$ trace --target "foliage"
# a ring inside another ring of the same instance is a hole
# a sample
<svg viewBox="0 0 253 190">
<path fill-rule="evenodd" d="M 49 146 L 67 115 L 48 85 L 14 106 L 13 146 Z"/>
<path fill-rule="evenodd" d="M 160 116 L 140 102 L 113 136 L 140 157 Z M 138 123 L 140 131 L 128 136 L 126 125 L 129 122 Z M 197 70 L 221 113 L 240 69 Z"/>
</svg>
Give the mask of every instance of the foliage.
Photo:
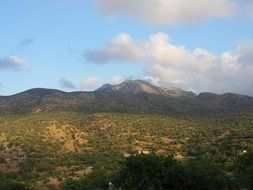
<svg viewBox="0 0 253 190">
<path fill-rule="evenodd" d="M 217 189 L 229 189 L 230 186 L 231 188 L 231 181 L 229 176 L 225 174 L 223 166 L 219 164 L 214 163 L 209 160 L 192 160 L 187 163 L 187 164 L 185 168 L 187 175 L 186 181 L 184 181 L 188 184 L 186 189 L 202 190 L 204 189 L 208 190 Z"/>
<path fill-rule="evenodd" d="M 64 183 L 62 187 L 62 190 L 96 190 L 107 189 L 108 187 L 109 181 L 110 183 L 113 179 L 113 177 L 109 174 L 107 174 L 103 172 L 95 172 L 91 174 L 80 180 L 71 180 Z"/>
<path fill-rule="evenodd" d="M 66 180 L 71 181 L 81 179 L 93 172 L 113 173 L 121 170 L 121 162 L 131 155 L 146 154 L 156 154 L 160 156 L 174 155 L 174 158 L 185 164 L 171 164 L 167 158 L 156 158 L 158 163 L 146 160 L 150 165 L 154 164 L 156 175 L 163 175 L 182 170 L 187 173 L 176 177 L 182 181 L 186 178 L 203 178 L 202 171 L 207 170 L 210 162 L 212 167 L 204 181 L 209 181 L 212 177 L 217 186 L 212 188 L 218 189 L 218 185 L 228 183 L 227 178 L 234 177 L 232 186 L 242 186 L 251 180 L 249 167 L 250 163 L 244 169 L 236 166 L 239 161 L 238 157 L 246 151 L 251 152 L 253 148 L 253 113 L 210 115 L 161 115 L 106 113 L 100 113 L 88 115 L 78 112 L 69 112 L 52 112 L 29 115 L 0 115 L 0 173 L 10 179 L 28 184 L 36 189 L 51 187 L 59 188 Z M 176 167 L 162 173 L 156 172 L 165 162 Z M 190 175 L 185 165 L 191 171 L 190 166 L 199 171 L 195 174 Z M 224 173 L 228 175 L 220 181 L 215 176 L 223 176 Z M 97 173 L 98 181 L 108 181 L 102 179 Z M 152 183 L 160 185 L 165 183 L 156 181 Z M 96 181 L 96 177 L 88 179 L 88 181 Z M 199 180 L 194 184 L 202 187 Z M 200 159 L 203 163 L 195 165 Z M 203 166 L 201 169 L 196 166 Z M 148 178 L 148 182 L 153 181 Z M 184 184 L 179 181 L 179 185 Z M 165 181 L 169 182 L 170 178 Z M 239 177 L 244 175 L 247 177 Z"/>
<path fill-rule="evenodd" d="M 181 163 L 175 160 L 170 157 L 164 157 L 152 155 L 136 155 L 138 156 L 131 157 L 126 160 L 122 169 L 120 170 L 117 185 L 123 189 L 134 189 L 138 190 L 145 189 L 153 190 L 158 189 L 162 190 L 163 189 L 183 190 L 186 189 L 203 190 L 214 189 L 226 189 L 227 183 L 227 179 L 220 168 L 215 165 L 205 161 L 192 161 L 186 164 Z"/>
<path fill-rule="evenodd" d="M 237 161 L 235 167 L 236 165 L 236 184 L 240 187 L 248 189 L 253 189 L 253 152 L 249 152 L 239 157 Z"/>
<path fill-rule="evenodd" d="M 160 172 L 162 168 L 163 159 L 159 157 L 147 156 L 148 157 L 141 155 L 137 157 L 131 157 L 127 159 L 119 175 L 120 175 L 118 180 L 121 186 L 126 189 L 129 188 L 134 187 L 139 188 L 137 187 L 142 187 L 145 189 L 149 187 L 151 188 L 155 188 L 155 186 L 160 184 L 156 184 L 157 179 L 161 178 L 162 173 Z"/>
<path fill-rule="evenodd" d="M 130 157 L 123 161 L 121 169 L 113 174 L 99 173 L 94 173 L 78 181 L 70 181 L 65 183 L 62 190 L 66 190 L 70 189 L 77 190 L 96 189 L 100 190 L 107 189 L 108 185 L 108 182 L 112 182 L 115 188 L 125 190 L 129 189 L 134 190 L 140 190 L 144 189 L 151 190 L 186 190 L 184 189 L 193 190 L 210 190 L 217 189 L 215 190 L 232 189 L 252 189 L 252 153 L 240 157 L 233 174 L 227 173 L 223 165 L 214 163 L 210 160 L 203 159 L 199 160 L 192 160 L 185 162 L 179 162 L 171 157 L 159 156 L 153 154 L 147 155 L 142 154 Z"/>
<path fill-rule="evenodd" d="M 29 188 L 22 184 L 18 183 L 13 180 L 9 180 L 3 177 L 0 177 L 0 189 L 3 190 L 29 190 Z"/>
</svg>

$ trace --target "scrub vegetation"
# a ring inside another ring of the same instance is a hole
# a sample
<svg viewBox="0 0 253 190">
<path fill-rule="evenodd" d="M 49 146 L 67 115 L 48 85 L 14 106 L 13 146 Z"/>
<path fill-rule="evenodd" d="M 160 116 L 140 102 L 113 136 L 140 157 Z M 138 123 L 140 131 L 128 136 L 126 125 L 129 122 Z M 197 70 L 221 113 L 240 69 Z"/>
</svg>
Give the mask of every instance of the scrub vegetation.
<svg viewBox="0 0 253 190">
<path fill-rule="evenodd" d="M 206 115 L 162 115 L 107 113 L 85 114 L 78 112 L 49 112 L 36 114 L 4 114 L 0 116 L 0 189 L 12 189 L 12 185 L 20 185 L 32 189 L 76 189 L 98 189 L 107 188 L 110 181 L 116 186 L 125 189 L 151 189 L 184 189 L 189 186 L 193 189 L 225 189 L 233 187 L 251 188 L 252 170 L 253 130 L 253 113 Z M 187 181 L 203 177 L 203 180 L 194 181 L 189 185 Z"/>
</svg>

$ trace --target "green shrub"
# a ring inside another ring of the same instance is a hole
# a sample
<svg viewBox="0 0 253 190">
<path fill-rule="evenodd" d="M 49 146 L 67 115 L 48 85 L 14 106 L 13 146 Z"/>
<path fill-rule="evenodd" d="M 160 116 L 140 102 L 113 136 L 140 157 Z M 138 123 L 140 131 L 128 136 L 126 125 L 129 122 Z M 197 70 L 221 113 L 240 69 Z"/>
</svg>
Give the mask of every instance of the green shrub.
<svg viewBox="0 0 253 190">
<path fill-rule="evenodd" d="M 15 182 L 16 181 L 6 179 L 2 177 L 1 179 L 0 177 L 0 189 L 3 190 L 29 190 L 29 188 L 22 184 Z"/>
<path fill-rule="evenodd" d="M 101 172 L 95 172 L 91 174 L 78 181 L 74 180 L 70 180 L 64 183 L 62 187 L 62 190 L 100 190 L 107 189 L 108 187 L 108 183 L 113 180 L 112 175 Z"/>
</svg>

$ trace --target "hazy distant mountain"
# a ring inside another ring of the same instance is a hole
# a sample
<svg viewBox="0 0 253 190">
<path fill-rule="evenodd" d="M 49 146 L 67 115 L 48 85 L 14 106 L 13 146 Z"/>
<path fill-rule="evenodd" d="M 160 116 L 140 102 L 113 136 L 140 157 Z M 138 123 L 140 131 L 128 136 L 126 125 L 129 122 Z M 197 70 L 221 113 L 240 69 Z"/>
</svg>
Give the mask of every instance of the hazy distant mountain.
<svg viewBox="0 0 253 190">
<path fill-rule="evenodd" d="M 245 96 L 237 94 L 233 94 L 229 93 L 221 95 L 210 93 L 202 93 L 198 95 L 192 92 L 176 88 L 161 88 L 144 81 L 138 80 L 129 80 L 117 85 L 106 84 L 93 92 L 75 92 L 69 93 L 52 89 L 45 89 L 39 88 L 33 89 L 10 96 L 0 96 L 0 113 L 35 113 L 59 110 L 70 110 L 88 113 L 101 112 L 153 113 L 203 113 L 234 112 L 253 111 L 253 97 Z"/>
</svg>

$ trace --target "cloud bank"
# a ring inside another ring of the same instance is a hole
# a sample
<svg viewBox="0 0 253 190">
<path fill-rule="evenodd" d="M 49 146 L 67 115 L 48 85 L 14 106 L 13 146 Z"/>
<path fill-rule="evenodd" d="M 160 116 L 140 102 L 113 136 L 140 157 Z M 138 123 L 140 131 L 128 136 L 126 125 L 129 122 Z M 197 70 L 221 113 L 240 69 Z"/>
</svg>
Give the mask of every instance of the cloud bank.
<svg viewBox="0 0 253 190">
<path fill-rule="evenodd" d="M 109 83 L 113 85 L 116 85 L 121 83 L 125 81 L 126 79 L 124 77 L 120 76 L 116 76 L 114 77 L 113 77 L 111 81 Z"/>
<path fill-rule="evenodd" d="M 198 48 L 192 51 L 183 46 L 179 45 L 173 44 L 169 36 L 163 33 L 158 33 L 151 36 L 148 40 L 136 43 L 128 34 L 127 40 L 119 41 L 115 43 L 115 39 L 119 39 L 127 34 L 121 34 L 116 37 L 110 42 L 106 43 L 103 47 L 89 52 L 86 57 L 88 61 L 101 64 L 116 60 L 124 62 L 131 60 L 132 63 L 140 63 L 145 65 L 145 68 L 143 72 L 144 78 L 153 82 L 154 84 L 167 87 L 173 86 L 196 91 L 196 92 L 211 91 L 220 93 L 229 92 L 241 93 L 253 95 L 253 80 L 252 76 L 253 70 L 253 44 L 243 45 L 233 51 L 225 52 L 220 55 L 216 55 L 202 48 Z M 113 44 L 113 49 L 118 51 L 111 51 L 111 44 Z M 123 50 L 129 49 L 128 54 Z M 94 59 L 94 57 L 99 57 L 99 59 Z"/>
<path fill-rule="evenodd" d="M 3 70 L 18 70 L 22 69 L 22 68 L 25 63 L 24 59 L 21 58 L 17 56 L 13 55 L 14 56 L 0 58 L 0 71 Z"/>
<path fill-rule="evenodd" d="M 133 61 L 138 60 L 138 59 L 141 54 L 141 50 L 128 34 L 120 34 L 113 39 L 102 47 L 101 48 L 94 51 L 90 51 L 86 53 L 86 59 L 90 61 L 96 63 L 102 63 L 114 60 L 115 61 L 120 60 L 129 61 Z"/>
<path fill-rule="evenodd" d="M 105 15 L 112 16 L 125 16 L 147 23 L 151 24 L 164 25 L 172 25 L 180 23 L 194 23 L 203 21 L 208 19 L 215 18 L 226 18 L 234 14 L 237 8 L 236 0 L 172 0 L 96 0 L 97 4 L 99 8 Z"/>
</svg>

